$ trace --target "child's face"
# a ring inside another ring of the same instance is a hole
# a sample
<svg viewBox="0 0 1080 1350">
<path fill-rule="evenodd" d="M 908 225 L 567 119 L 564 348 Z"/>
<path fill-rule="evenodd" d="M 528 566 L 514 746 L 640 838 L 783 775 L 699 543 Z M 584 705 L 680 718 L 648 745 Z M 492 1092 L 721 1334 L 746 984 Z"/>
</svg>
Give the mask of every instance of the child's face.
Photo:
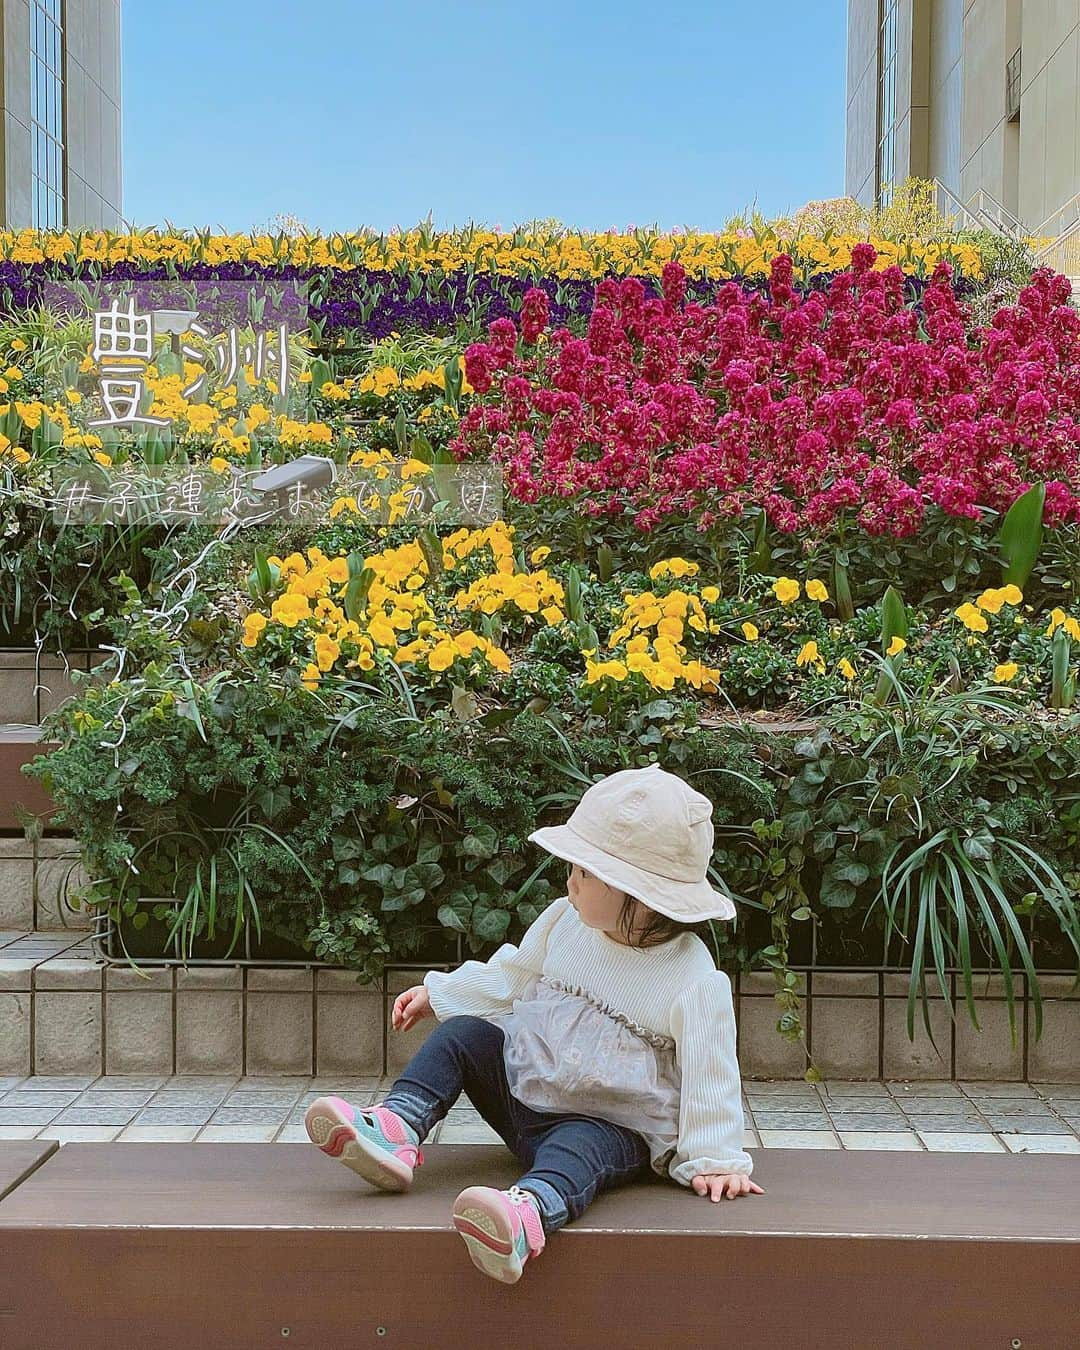
<svg viewBox="0 0 1080 1350">
<path fill-rule="evenodd" d="M 568 864 L 567 894 L 585 926 L 607 931 L 614 930 L 625 898 L 624 892 L 612 887 L 577 864 Z"/>
</svg>

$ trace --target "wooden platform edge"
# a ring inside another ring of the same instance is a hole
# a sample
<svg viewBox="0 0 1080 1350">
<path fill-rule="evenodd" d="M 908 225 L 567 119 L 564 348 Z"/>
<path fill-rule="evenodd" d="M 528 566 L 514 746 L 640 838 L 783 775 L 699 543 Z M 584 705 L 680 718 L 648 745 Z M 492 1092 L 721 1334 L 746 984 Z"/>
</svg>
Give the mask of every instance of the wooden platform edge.
<svg viewBox="0 0 1080 1350">
<path fill-rule="evenodd" d="M 18 1141 L 0 1140 L 0 1204 L 42 1166 L 60 1148 L 56 1140 L 38 1140 Z"/>
</svg>

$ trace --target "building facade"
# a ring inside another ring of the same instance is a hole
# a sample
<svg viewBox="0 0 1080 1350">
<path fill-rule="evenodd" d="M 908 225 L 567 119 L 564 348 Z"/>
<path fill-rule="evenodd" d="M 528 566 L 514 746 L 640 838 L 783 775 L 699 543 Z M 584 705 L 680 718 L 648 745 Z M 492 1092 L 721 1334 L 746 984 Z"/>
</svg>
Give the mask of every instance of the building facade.
<svg viewBox="0 0 1080 1350">
<path fill-rule="evenodd" d="M 6 228 L 122 228 L 120 0 L 0 0 L 0 223 Z"/>
<path fill-rule="evenodd" d="M 877 203 L 908 176 L 937 179 L 964 203 L 983 190 L 1033 232 L 1057 235 L 1077 211 L 1069 206 L 1080 192 L 1080 0 L 849 0 L 846 191 L 866 204 Z"/>
</svg>

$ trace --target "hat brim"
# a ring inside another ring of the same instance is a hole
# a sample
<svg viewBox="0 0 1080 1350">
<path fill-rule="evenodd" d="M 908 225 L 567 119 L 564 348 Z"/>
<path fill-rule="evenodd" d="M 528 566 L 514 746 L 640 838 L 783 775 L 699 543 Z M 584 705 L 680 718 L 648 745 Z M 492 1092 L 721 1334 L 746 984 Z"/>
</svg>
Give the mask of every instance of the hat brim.
<svg viewBox="0 0 1080 1350">
<path fill-rule="evenodd" d="M 726 920 L 736 916 L 736 908 L 730 897 L 715 889 L 706 881 L 686 883 L 661 876 L 619 859 L 586 840 L 568 825 L 539 828 L 527 838 L 560 859 L 577 864 L 612 886 L 635 896 L 650 908 L 676 921 L 694 923 L 713 919 Z"/>
</svg>

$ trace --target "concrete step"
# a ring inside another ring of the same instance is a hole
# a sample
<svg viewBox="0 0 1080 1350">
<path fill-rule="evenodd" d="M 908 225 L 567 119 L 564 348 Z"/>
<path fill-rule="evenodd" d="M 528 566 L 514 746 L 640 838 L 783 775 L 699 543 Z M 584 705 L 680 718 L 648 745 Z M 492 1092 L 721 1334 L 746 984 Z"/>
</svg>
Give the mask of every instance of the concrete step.
<svg viewBox="0 0 1080 1350">
<path fill-rule="evenodd" d="M 90 671 L 110 654 L 98 648 L 80 648 L 61 651 L 48 651 L 34 647 L 0 647 L 0 724 L 12 723 L 35 724 L 40 722 L 46 714 L 76 691 L 71 671 Z"/>
<path fill-rule="evenodd" d="M 303 966 L 236 964 L 132 967 L 100 960 L 86 931 L 0 931 L 0 1075 L 54 1074 L 377 1074 L 403 1067 L 432 1024 L 424 1022 L 405 1035 L 390 1031 L 390 1011 L 397 993 L 422 979 L 423 968 L 393 968 L 379 984 L 360 984 L 354 971 Z M 1044 1034 L 1035 1040 L 1032 1014 L 1018 1001 L 1018 1043 L 1011 1046 L 1003 984 L 983 976 L 975 982 L 980 1031 L 973 1027 L 959 990 L 954 1028 L 944 998 L 929 1000 L 937 1050 L 928 1037 L 917 1008 L 914 1041 L 906 1030 L 908 976 L 901 974 L 810 972 L 804 1019 L 810 1027 L 810 1049 L 823 1073 L 841 1079 L 980 1080 L 1074 1082 L 1080 1080 L 1080 995 L 1069 976 L 1042 975 Z M 772 973 L 748 972 L 733 979 L 739 1056 L 744 1077 L 801 1079 L 807 1063 L 803 1046 L 780 1037 Z M 801 975 L 800 992 L 807 995 L 807 975 Z"/>
<path fill-rule="evenodd" d="M 76 1344 L 83 1350 L 139 1344 L 166 1350 L 225 1345 L 234 1350 L 281 1344 L 436 1346 L 594 1347 L 599 1339 L 611 1347 L 713 1346 L 736 1334 L 741 1350 L 799 1347 L 1024 1346 L 1061 1350 L 1075 1346 L 1075 1289 L 1080 1276 L 1080 1176 L 1071 1157 L 837 1153 L 778 1150 L 759 1155 L 753 1176 L 765 1190 L 712 1204 L 671 1183 L 643 1182 L 600 1195 L 580 1219 L 554 1235 L 511 1292 L 475 1269 L 450 1220 L 454 1198 L 468 1184 L 510 1185 L 523 1170 L 506 1150 L 433 1145 L 410 1195 L 379 1194 L 314 1149 L 288 1151 L 261 1144 L 168 1145 L 70 1144 L 37 1161 L 19 1157 L 8 1170 L 21 1177 L 0 1203 L 0 1298 L 5 1350 Z"/>
</svg>

